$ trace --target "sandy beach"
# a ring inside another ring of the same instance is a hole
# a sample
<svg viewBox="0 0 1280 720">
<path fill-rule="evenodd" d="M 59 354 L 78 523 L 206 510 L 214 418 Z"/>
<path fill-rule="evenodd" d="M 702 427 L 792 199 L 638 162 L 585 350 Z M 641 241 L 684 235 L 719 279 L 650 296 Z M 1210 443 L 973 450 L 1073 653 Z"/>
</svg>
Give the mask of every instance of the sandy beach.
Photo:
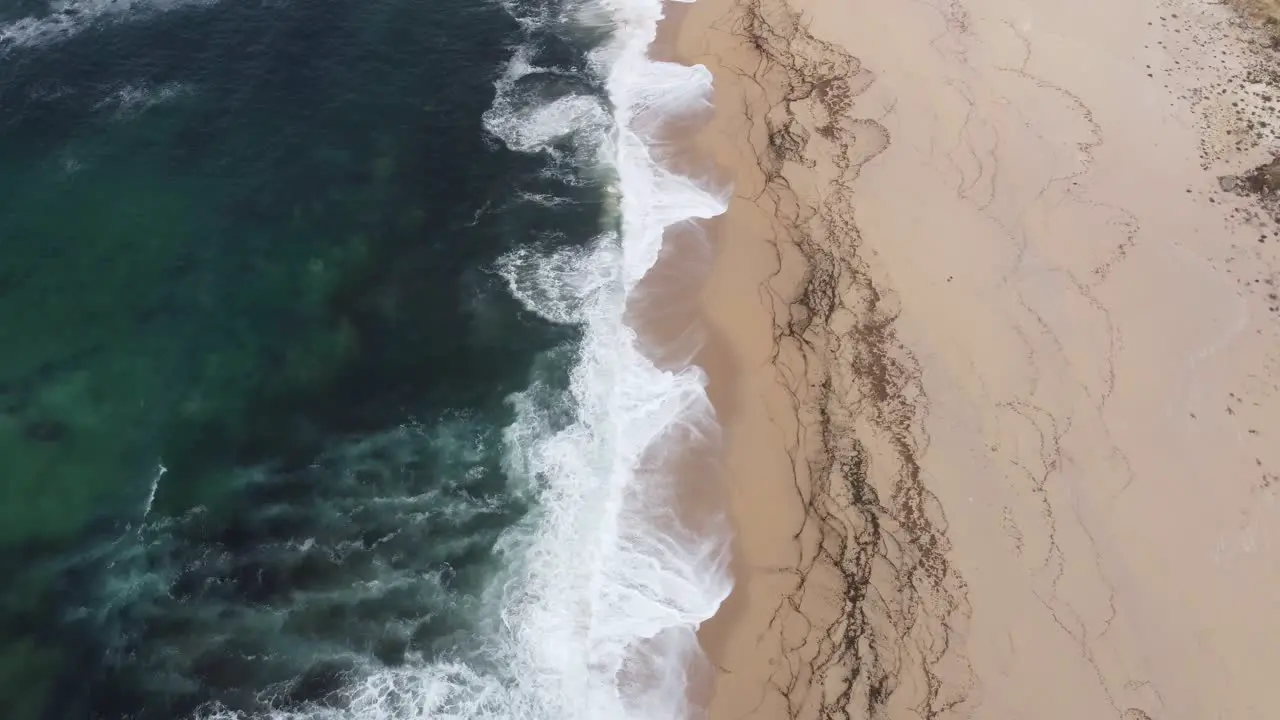
<svg viewBox="0 0 1280 720">
<path fill-rule="evenodd" d="M 716 250 L 699 303 L 710 341 L 703 361 L 724 431 L 721 471 L 734 530 L 735 591 L 699 635 L 716 670 L 707 706 L 709 718 L 959 718 L 1060 720 L 1249 720 L 1274 716 L 1280 701 L 1280 561 L 1280 236 L 1278 225 L 1280 65 L 1267 2 L 980 0 L 701 0 L 679 15 L 678 59 L 710 67 L 716 82 L 715 115 L 699 137 L 700 147 L 735 185 L 730 212 L 710 225 Z"/>
</svg>

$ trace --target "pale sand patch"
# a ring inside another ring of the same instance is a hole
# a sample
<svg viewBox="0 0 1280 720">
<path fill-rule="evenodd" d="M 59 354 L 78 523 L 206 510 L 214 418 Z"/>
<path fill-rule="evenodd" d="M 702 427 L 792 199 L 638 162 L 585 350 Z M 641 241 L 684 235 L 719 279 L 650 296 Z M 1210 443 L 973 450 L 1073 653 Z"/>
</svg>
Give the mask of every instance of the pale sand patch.
<svg viewBox="0 0 1280 720">
<path fill-rule="evenodd" d="M 1185 0 L 966 0 L 962 2 L 883 0 L 699 0 L 680 25 L 682 60 L 706 63 L 717 76 L 716 112 L 704 145 L 737 179 L 735 203 L 717 230 L 720 245 L 702 308 L 732 371 L 717 389 L 717 362 L 707 363 L 723 418 L 739 587 L 703 633 L 717 676 L 711 717 L 1238 719 L 1272 718 L 1280 705 L 1280 503 L 1280 238 L 1267 203 L 1221 191 L 1219 176 L 1242 174 L 1274 153 L 1280 101 L 1268 57 L 1223 5 Z"/>
</svg>

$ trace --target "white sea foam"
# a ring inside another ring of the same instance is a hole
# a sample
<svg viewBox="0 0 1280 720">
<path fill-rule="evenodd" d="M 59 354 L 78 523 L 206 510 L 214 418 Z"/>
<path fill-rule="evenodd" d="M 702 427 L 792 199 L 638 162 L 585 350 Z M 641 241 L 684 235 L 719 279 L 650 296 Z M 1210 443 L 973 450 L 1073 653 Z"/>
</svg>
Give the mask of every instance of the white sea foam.
<svg viewBox="0 0 1280 720">
<path fill-rule="evenodd" d="M 518 48 L 495 84 L 495 99 L 482 118 L 485 129 L 500 140 L 511 150 L 524 153 L 542 153 L 548 160 L 545 174 L 570 183 L 583 171 L 590 171 L 598 158 L 598 150 L 614 127 L 614 119 L 599 97 L 585 93 L 568 93 L 543 102 L 536 96 L 525 79 L 561 75 L 560 71 L 536 66 L 531 62 L 534 47 L 527 45 Z"/>
<path fill-rule="evenodd" d="M 111 111 L 117 119 L 126 119 L 157 105 L 189 93 L 190 89 L 182 83 L 166 83 L 158 85 L 143 82 L 122 85 L 111 89 L 107 95 L 94 106 L 95 110 Z"/>
<path fill-rule="evenodd" d="M 0 57 L 15 48 L 36 46 L 68 39 L 97 23 L 115 21 L 178 8 L 213 3 L 217 0 L 51 0 L 45 14 L 26 17 L 0 24 Z"/>
<path fill-rule="evenodd" d="M 574 203 L 572 199 L 566 197 L 541 193 L 536 193 L 525 191 L 521 191 L 517 193 L 516 200 L 541 205 L 545 207 L 558 207 Z"/>
<path fill-rule="evenodd" d="M 609 131 L 595 148 L 599 164 L 616 174 L 619 232 L 605 232 L 585 249 L 560 250 L 540 256 L 526 249 L 506 257 L 500 268 L 514 295 L 530 309 L 555 322 L 580 324 L 585 332 L 570 387 L 575 421 L 557 432 L 529 433 L 528 425 L 540 426 L 536 404 L 530 403 L 508 435 L 519 434 L 517 466 L 539 481 L 541 507 L 531 526 L 509 536 L 505 547 L 517 571 L 504 596 L 505 662 L 510 663 L 511 685 L 501 716 L 541 718 L 680 718 L 688 715 L 686 669 L 699 652 L 694 631 L 713 614 L 729 590 L 722 536 L 698 537 L 683 529 L 673 514 L 672 478 L 648 461 L 662 441 L 709 426 L 711 414 L 700 369 L 661 370 L 645 357 L 635 331 L 624 322 L 625 309 L 639 282 L 657 261 L 666 227 L 692 219 L 713 217 L 724 210 L 726 200 L 661 167 L 650 151 L 654 133 L 665 119 L 706 106 L 712 78 L 706 69 L 652 61 L 646 55 L 662 13 L 659 0 L 605 0 L 598 6 L 615 29 L 611 41 L 593 53 L 592 64 L 603 73 L 612 109 Z M 524 114 L 524 132 L 503 133 L 505 126 L 490 125 L 513 149 L 532 150 L 531 136 L 546 136 L 536 122 L 557 105 Z M 508 75 L 532 72 L 526 57 L 518 54 Z"/>
</svg>

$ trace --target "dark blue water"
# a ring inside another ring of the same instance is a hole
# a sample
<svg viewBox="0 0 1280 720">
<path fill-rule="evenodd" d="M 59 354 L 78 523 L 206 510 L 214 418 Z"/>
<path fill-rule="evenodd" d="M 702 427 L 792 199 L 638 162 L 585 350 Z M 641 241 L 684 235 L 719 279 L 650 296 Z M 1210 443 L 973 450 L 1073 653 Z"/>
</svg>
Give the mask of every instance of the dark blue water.
<svg viewBox="0 0 1280 720">
<path fill-rule="evenodd" d="M 480 0 L 229 0 L 213 3 L 0 0 L 0 577 L 0 706 L 6 719 L 174 719 L 219 709 L 249 717 L 343 706 L 343 686 L 379 669 L 473 652 L 469 634 L 498 534 L 524 516 L 527 502 L 502 471 L 501 429 L 512 421 L 508 396 L 536 379 L 555 387 L 565 381 L 554 349 L 568 344 L 572 329 L 551 326 L 521 311 L 492 270 L 495 260 L 519 245 L 584 242 L 600 222 L 599 188 L 547 177 L 541 159 L 507 152 L 480 124 L 519 28 L 503 8 Z M 546 67 L 579 65 L 584 47 L 547 41 L 537 61 Z M 552 207 L 519 200 L 521 191 L 570 200 Z"/>
</svg>

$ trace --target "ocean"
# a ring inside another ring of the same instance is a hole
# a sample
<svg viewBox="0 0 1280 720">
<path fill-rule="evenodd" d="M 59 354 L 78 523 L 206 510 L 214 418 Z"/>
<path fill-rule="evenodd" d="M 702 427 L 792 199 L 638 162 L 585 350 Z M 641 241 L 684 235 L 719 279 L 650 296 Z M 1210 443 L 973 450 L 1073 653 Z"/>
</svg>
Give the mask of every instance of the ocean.
<svg viewBox="0 0 1280 720">
<path fill-rule="evenodd" d="M 675 499 L 691 478 L 673 474 L 670 451 L 715 428 L 699 368 L 655 366 L 625 317 L 671 226 L 723 212 L 727 194 L 665 171 L 656 160 L 662 124 L 708 104 L 709 73 L 647 58 L 662 8 L 652 0 L 0 0 L 0 571 L 0 705 L 7 720 L 152 720 L 460 718 L 665 719 L 688 717 L 688 679 L 700 656 L 694 631 L 729 593 L 725 533 L 682 525 Z"/>
</svg>

